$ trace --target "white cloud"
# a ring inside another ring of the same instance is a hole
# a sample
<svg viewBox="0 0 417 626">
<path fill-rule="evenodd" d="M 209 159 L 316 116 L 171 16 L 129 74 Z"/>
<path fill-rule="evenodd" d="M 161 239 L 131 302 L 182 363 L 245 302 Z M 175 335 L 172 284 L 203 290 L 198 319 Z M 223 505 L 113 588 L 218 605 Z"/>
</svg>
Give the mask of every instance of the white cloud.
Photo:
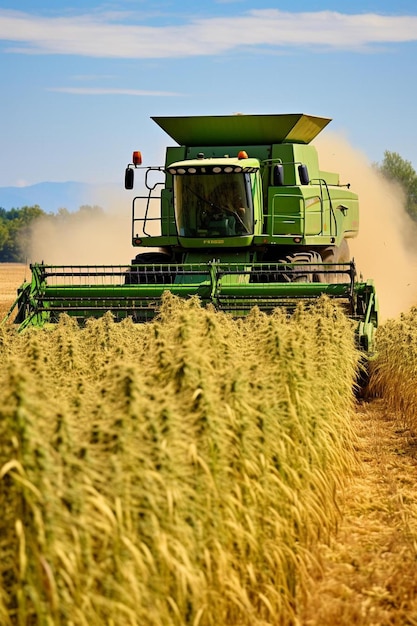
<svg viewBox="0 0 417 626">
<path fill-rule="evenodd" d="M 134 89 L 116 88 L 112 88 L 68 87 L 54 87 L 47 90 L 49 91 L 67 93 L 78 95 L 121 95 L 144 96 L 160 96 L 165 97 L 180 96 L 184 94 L 173 92 L 155 91 Z"/>
<path fill-rule="evenodd" d="M 257 47 L 266 46 L 280 49 L 290 46 L 307 46 L 311 48 L 362 50 L 377 44 L 398 43 L 417 40 L 417 16 L 393 16 L 370 14 L 352 15 L 328 11 L 296 13 L 285 12 L 274 9 L 257 9 L 237 16 L 197 19 L 177 25 L 150 26 L 132 23 L 132 14 L 128 24 L 121 23 L 122 14 L 88 14 L 69 17 L 43 17 L 15 11 L 0 11 L 0 40 L 17 43 L 5 49 L 9 52 L 29 54 L 60 54 L 107 58 L 166 58 L 222 54 L 245 46 Z"/>
</svg>

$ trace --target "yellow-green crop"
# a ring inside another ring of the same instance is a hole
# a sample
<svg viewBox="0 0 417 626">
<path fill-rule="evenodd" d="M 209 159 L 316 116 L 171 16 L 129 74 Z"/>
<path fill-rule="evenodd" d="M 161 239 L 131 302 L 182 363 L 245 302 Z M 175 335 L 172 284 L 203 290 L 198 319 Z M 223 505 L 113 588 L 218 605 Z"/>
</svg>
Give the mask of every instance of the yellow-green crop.
<svg viewBox="0 0 417 626">
<path fill-rule="evenodd" d="M 370 381 L 370 393 L 377 396 L 383 396 L 387 408 L 393 412 L 395 416 L 413 430 L 417 431 L 417 398 L 416 394 L 417 376 L 417 307 L 412 307 L 409 312 L 401 314 L 399 318 L 386 321 L 377 331 L 378 353 L 376 360 L 372 365 L 372 373 Z"/>
<path fill-rule="evenodd" d="M 290 320 L 281 312 L 268 316 L 254 309 L 246 319 L 236 321 L 224 314 L 201 308 L 197 300 L 181 301 L 167 293 L 159 317 L 149 324 L 114 323 L 109 314 L 80 328 L 66 315 L 54 329 L 17 334 L 9 328 L 0 331 L 0 509 L 0 624 L 10 624 L 175 626 L 260 626 L 291 623 L 296 611 L 296 598 L 305 581 L 305 572 L 318 537 L 331 531 L 337 518 L 335 493 L 354 457 L 350 419 L 358 355 L 354 347 L 352 326 L 335 304 L 322 297 L 309 311 L 300 306 Z"/>
</svg>

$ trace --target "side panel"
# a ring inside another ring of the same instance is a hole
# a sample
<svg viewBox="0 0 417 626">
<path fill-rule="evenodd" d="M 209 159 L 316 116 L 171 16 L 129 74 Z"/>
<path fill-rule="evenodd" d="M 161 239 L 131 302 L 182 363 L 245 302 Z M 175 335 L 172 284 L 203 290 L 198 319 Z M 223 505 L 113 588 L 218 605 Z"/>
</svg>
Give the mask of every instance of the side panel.
<svg viewBox="0 0 417 626">
<path fill-rule="evenodd" d="M 270 209 L 267 225 L 267 232 L 273 235 L 304 236 L 329 236 L 332 230 L 330 217 L 329 200 L 322 198 L 320 188 L 315 186 L 304 187 L 270 187 L 269 192 L 269 200 L 268 205 Z"/>
<path fill-rule="evenodd" d="M 290 188 L 282 187 L 270 187 L 268 195 L 268 212 L 266 224 L 266 230 L 268 234 L 274 235 L 303 236 L 305 227 L 304 221 L 303 198 L 298 189 L 294 187 Z"/>
<path fill-rule="evenodd" d="M 357 236 L 359 231 L 359 205 L 358 196 L 354 193 L 343 187 L 334 188 L 330 187 L 329 189 L 332 200 L 333 211 L 337 226 L 337 233 L 343 233 L 345 238 L 352 238 Z"/>
</svg>

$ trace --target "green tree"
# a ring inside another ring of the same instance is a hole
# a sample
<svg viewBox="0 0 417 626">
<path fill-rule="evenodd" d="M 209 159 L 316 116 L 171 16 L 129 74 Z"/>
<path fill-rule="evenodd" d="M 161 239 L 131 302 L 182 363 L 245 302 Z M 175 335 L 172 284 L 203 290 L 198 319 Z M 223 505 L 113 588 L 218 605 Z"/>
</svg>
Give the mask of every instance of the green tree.
<svg viewBox="0 0 417 626">
<path fill-rule="evenodd" d="M 406 209 L 412 218 L 417 221 L 417 174 L 410 161 L 405 160 L 396 152 L 385 151 L 383 160 L 381 164 L 377 164 L 376 167 L 387 179 L 397 182 L 402 188 L 405 194 L 406 200 Z"/>
<path fill-rule="evenodd" d="M 26 259 L 26 253 L 29 247 L 31 228 L 35 220 L 45 216 L 45 212 L 37 205 L 31 207 L 27 206 L 20 208 L 13 208 L 7 211 L 1 207 L 0 212 L 0 262 L 24 262 Z"/>
<path fill-rule="evenodd" d="M 0 254 L 3 247 L 8 239 L 9 235 L 8 228 L 6 221 L 0 217 Z"/>
</svg>

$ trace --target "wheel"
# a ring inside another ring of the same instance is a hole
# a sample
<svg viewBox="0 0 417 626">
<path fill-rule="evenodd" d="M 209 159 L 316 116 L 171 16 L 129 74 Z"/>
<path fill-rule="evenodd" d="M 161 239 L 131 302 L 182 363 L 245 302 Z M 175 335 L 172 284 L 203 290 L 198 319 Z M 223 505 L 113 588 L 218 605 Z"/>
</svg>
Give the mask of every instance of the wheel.
<svg viewBox="0 0 417 626">
<path fill-rule="evenodd" d="M 170 262 L 170 258 L 167 254 L 160 252 L 139 253 L 131 262 L 132 268 L 127 271 L 125 277 L 125 284 L 169 284 L 173 283 L 175 276 L 174 272 L 166 265 Z"/>
<path fill-rule="evenodd" d="M 304 252 L 298 252 L 288 255 L 283 259 L 279 260 L 279 264 L 294 264 L 302 266 L 307 265 L 305 273 L 295 267 L 288 267 L 288 270 L 281 273 L 281 282 L 301 282 L 305 283 L 322 282 L 317 279 L 319 267 L 314 264 L 321 263 L 321 257 L 317 252 L 309 250 Z"/>
<path fill-rule="evenodd" d="M 330 246 L 324 249 L 320 254 L 322 262 L 336 265 L 334 269 L 339 269 L 339 264 L 350 263 L 350 252 L 348 244 L 346 240 L 343 240 L 340 246 Z M 326 272 L 322 272 L 317 275 L 317 282 L 328 283 L 340 283 L 347 282 L 346 275 L 338 273 L 332 273 L 328 271 Z"/>
</svg>

